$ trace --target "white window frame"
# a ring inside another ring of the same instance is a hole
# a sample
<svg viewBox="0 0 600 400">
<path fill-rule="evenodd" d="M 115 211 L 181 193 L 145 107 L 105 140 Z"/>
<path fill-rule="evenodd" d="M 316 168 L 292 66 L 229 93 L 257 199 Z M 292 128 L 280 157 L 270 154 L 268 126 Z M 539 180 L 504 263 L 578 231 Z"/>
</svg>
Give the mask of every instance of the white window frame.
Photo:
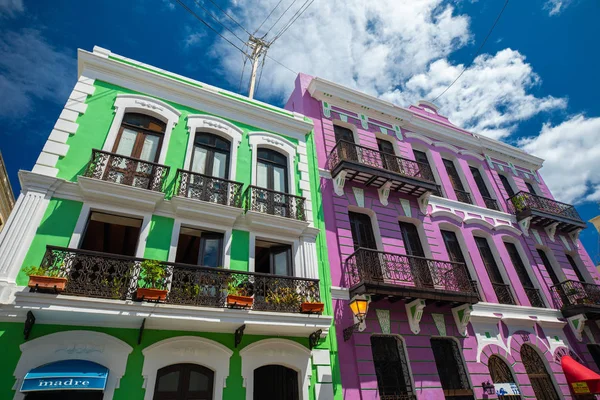
<svg viewBox="0 0 600 400">
<path fill-rule="evenodd" d="M 241 369 L 244 386 L 246 389 L 246 400 L 252 400 L 254 387 L 254 372 L 256 369 L 266 365 L 280 365 L 295 370 L 298 374 L 299 400 L 309 400 L 309 388 L 311 372 L 310 359 L 311 355 L 311 351 L 307 348 L 293 341 L 285 339 L 264 339 L 247 346 L 239 352 L 241 359 Z"/>
<path fill-rule="evenodd" d="M 305 268 L 302 267 L 302 259 L 300 249 L 300 242 L 298 238 L 284 237 L 286 236 L 267 234 L 258 232 L 250 232 L 249 249 L 249 272 L 255 272 L 256 242 L 257 239 L 285 245 L 291 245 L 292 249 L 293 277 L 307 278 L 304 273 Z"/>
<path fill-rule="evenodd" d="M 132 112 L 148 115 L 157 118 L 166 123 L 166 127 L 162 143 L 158 161 L 159 164 L 164 164 L 169 144 L 172 131 L 179 119 L 181 112 L 163 101 L 147 96 L 132 94 L 118 94 L 114 103 L 115 115 L 102 150 L 108 152 L 112 152 L 117 137 L 123 121 L 124 114 Z"/>
<path fill-rule="evenodd" d="M 239 147 L 243 136 L 243 132 L 240 128 L 229 122 L 221 118 L 213 116 L 193 114 L 187 116 L 187 127 L 189 134 L 184 165 L 184 169 L 191 170 L 192 157 L 196 133 L 201 132 L 205 132 L 217 135 L 229 141 L 231 145 L 230 156 L 229 174 L 228 179 L 234 181 L 236 177 L 237 153 Z"/>
<path fill-rule="evenodd" d="M 219 343 L 205 338 L 192 336 L 179 336 L 160 341 L 142 350 L 144 361 L 142 373 L 144 380 L 145 395 L 143 400 L 153 400 L 157 374 L 158 370 L 169 365 L 189 363 L 206 367 L 214 371 L 213 400 L 223 400 L 223 389 L 226 385 L 226 380 L 229 375 L 230 367 L 230 361 L 233 351 Z"/>
<path fill-rule="evenodd" d="M 257 156 L 258 148 L 268 148 L 287 156 L 288 181 L 289 183 L 288 190 L 290 195 L 296 195 L 296 189 L 297 183 L 295 177 L 296 168 L 294 166 L 294 162 L 296 159 L 297 146 L 288 140 L 278 135 L 265 132 L 253 132 L 248 135 L 249 139 L 249 143 L 252 153 L 252 174 L 251 181 L 253 186 L 256 186 L 257 178 Z"/>
<path fill-rule="evenodd" d="M 19 392 L 26 373 L 35 368 L 50 363 L 66 360 L 83 360 L 93 362 L 108 368 L 109 372 L 107 382 L 103 394 L 103 400 L 109 400 L 113 398 L 114 390 L 119 388 L 120 379 L 125 373 L 128 358 L 133 349 L 130 345 L 108 334 L 85 330 L 73 330 L 49 334 L 24 343 L 20 345 L 21 355 L 14 372 L 16 382 L 12 389 L 16 391 L 12 400 L 21 400 L 25 399 L 25 393 Z"/>
<path fill-rule="evenodd" d="M 174 222 L 168 257 L 168 262 L 175 262 L 176 258 L 179 237 L 182 225 L 187 228 L 197 229 L 199 230 L 223 233 L 223 269 L 230 269 L 231 246 L 232 242 L 232 228 L 223 229 L 223 225 L 219 225 L 187 218 L 184 219 L 180 218 L 176 218 Z"/>
</svg>

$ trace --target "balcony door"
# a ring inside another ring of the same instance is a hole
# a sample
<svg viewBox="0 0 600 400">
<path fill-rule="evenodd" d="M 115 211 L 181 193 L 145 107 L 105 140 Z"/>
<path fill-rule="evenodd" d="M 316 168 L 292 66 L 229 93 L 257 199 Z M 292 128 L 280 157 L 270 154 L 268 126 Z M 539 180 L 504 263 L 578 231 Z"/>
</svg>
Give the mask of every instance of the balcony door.
<svg viewBox="0 0 600 400">
<path fill-rule="evenodd" d="M 377 252 L 377 245 L 370 217 L 366 214 L 353 212 L 349 212 L 349 217 L 354 249 L 355 251 L 361 248 L 373 250 L 374 251 L 363 251 L 357 254 L 356 259 L 361 276 L 367 280 L 383 280 L 381 268 L 380 253 Z"/>
<path fill-rule="evenodd" d="M 451 183 L 456 195 L 458 201 L 466 203 L 471 204 L 472 202 L 469 192 L 466 192 L 461 180 L 457 169 L 453 161 L 446 159 L 442 159 L 445 168 Z"/>
<path fill-rule="evenodd" d="M 358 154 L 355 145 L 354 135 L 352 130 L 350 129 L 335 125 L 334 126 L 334 131 L 338 154 L 341 160 L 358 161 Z M 344 141 L 346 143 L 340 143 L 340 141 Z"/>
<path fill-rule="evenodd" d="M 505 284 L 502 276 L 487 239 L 483 237 L 474 237 L 475 241 L 481 257 L 497 297 L 500 304 L 515 304 L 509 285 Z"/>
<path fill-rule="evenodd" d="M 517 385 L 516 381 L 514 377 L 510 368 L 503 359 L 496 355 L 491 355 L 488 361 L 488 369 L 493 383 L 499 384 L 500 383 L 512 383 Z M 521 395 L 514 395 L 508 394 L 506 395 L 499 395 L 498 398 L 500 400 L 521 400 Z"/>
<path fill-rule="evenodd" d="M 138 219 L 108 214 L 93 211 L 90 214 L 87 225 L 80 244 L 80 249 L 126 256 L 135 256 L 141 228 L 142 220 Z"/>
<path fill-rule="evenodd" d="M 214 375 L 214 371 L 202 366 L 194 364 L 177 364 L 162 368 L 158 370 L 155 384 L 153 400 L 213 400 Z"/>
<path fill-rule="evenodd" d="M 373 361 L 376 375 L 379 398 L 384 399 L 410 399 L 414 395 L 407 357 L 405 352 L 403 340 L 395 336 L 375 335 L 370 338 Z"/>
<path fill-rule="evenodd" d="M 492 198 L 487 186 L 479 169 L 475 167 L 471 166 L 469 167 L 475 182 L 487 208 L 499 210 L 496 201 Z"/>
<path fill-rule="evenodd" d="M 256 239 L 255 256 L 255 272 L 283 276 L 293 276 L 293 267 L 292 246 L 290 245 L 266 241 Z"/>
<path fill-rule="evenodd" d="M 421 164 L 426 165 L 433 171 L 433 168 L 431 168 L 431 163 L 430 165 L 429 160 L 425 152 L 417 150 L 413 150 L 413 154 L 415 158 L 415 161 Z M 438 187 L 434 192 L 433 190 L 433 195 L 439 196 L 441 197 L 442 195 L 440 191 L 438 185 Z"/>
<path fill-rule="evenodd" d="M 209 232 L 191 228 L 181 227 L 179 237 L 176 254 L 176 262 L 179 263 L 215 268 L 223 266 L 223 248 L 224 234 L 216 232 Z"/>
<path fill-rule="evenodd" d="M 112 152 L 123 156 L 139 159 L 150 162 L 157 162 L 159 157 L 161 147 L 166 127 L 166 123 L 158 119 L 144 114 L 134 113 L 126 113 L 123 118 L 122 124 L 113 147 Z"/>
<path fill-rule="evenodd" d="M 255 190 L 255 200 L 260 211 L 270 214 L 288 217 L 290 214 L 289 206 L 290 200 L 287 194 L 289 190 L 287 156 L 270 149 L 264 148 L 259 148 L 257 155 L 257 174 L 256 178 L 257 186 L 267 190 Z"/>
<path fill-rule="evenodd" d="M 502 184 L 509 198 L 515 195 L 515 193 L 510 184 L 507 177 L 504 175 L 499 174 L 499 177 Z"/>
<path fill-rule="evenodd" d="M 446 230 L 441 230 L 441 232 L 445 247 L 449 256 L 449 260 L 455 263 L 460 263 L 464 265 L 464 271 L 466 271 L 466 276 L 472 283 L 473 288 L 476 289 L 476 284 L 473 279 L 470 271 L 467 267 L 465 258 L 459 242 L 455 232 Z M 463 275 L 461 271 L 455 269 L 454 277 L 456 282 L 461 282 Z"/>
<path fill-rule="evenodd" d="M 230 142 L 216 135 L 204 132 L 198 132 L 195 137 L 190 168 L 192 174 L 189 174 L 188 183 L 183 180 L 187 178 L 182 178 L 182 185 L 186 183 L 187 189 L 187 197 L 194 198 L 200 200 L 226 204 L 229 198 L 229 184 L 220 180 L 229 178 L 230 158 Z M 188 177 L 187 173 L 184 177 Z"/>
<path fill-rule="evenodd" d="M 377 142 L 378 148 L 380 152 L 382 165 L 383 168 L 390 171 L 401 173 L 399 161 L 394 151 L 393 144 L 389 141 L 377 138 Z"/>
<path fill-rule="evenodd" d="M 521 258 L 515 244 L 508 242 L 504 243 L 512 263 L 515 268 L 516 272 L 530 302 L 533 307 L 545 307 L 538 290 L 534 287 L 533 283 Z"/>
<path fill-rule="evenodd" d="M 419 287 L 424 287 L 433 288 L 434 284 L 433 281 L 427 260 L 425 259 L 425 255 L 417 228 L 414 224 L 406 222 L 399 221 L 399 226 L 403 240 L 406 253 L 408 255 L 407 259 L 415 285 Z"/>
</svg>

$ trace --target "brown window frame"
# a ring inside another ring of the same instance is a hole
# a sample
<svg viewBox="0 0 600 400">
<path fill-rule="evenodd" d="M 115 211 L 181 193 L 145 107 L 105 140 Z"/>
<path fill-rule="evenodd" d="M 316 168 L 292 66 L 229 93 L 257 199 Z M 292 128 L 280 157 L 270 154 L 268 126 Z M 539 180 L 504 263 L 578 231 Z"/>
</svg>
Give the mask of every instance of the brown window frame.
<svg viewBox="0 0 600 400">
<path fill-rule="evenodd" d="M 159 119 L 145 114 L 137 113 L 125 113 L 119 129 L 118 134 L 113 145 L 112 152 L 116 153 L 125 128 L 135 131 L 137 132 L 136 140 L 133 147 L 131 155 L 123 157 L 128 157 L 136 159 L 140 159 L 143 146 L 144 140 L 147 135 L 155 136 L 159 138 L 159 142 L 154 160 L 147 160 L 147 162 L 156 163 L 160 157 L 165 133 L 166 129 L 166 124 Z M 162 131 L 154 130 L 146 128 L 126 122 L 127 115 L 134 115 L 141 116 L 152 122 L 158 122 L 165 126 Z"/>
</svg>

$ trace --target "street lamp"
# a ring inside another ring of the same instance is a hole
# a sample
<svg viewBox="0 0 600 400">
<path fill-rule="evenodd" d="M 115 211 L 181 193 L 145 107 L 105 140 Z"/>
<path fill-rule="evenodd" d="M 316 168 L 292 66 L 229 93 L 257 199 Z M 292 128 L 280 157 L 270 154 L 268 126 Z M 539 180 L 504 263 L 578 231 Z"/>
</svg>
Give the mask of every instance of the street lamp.
<svg viewBox="0 0 600 400">
<path fill-rule="evenodd" d="M 349 306 L 352 312 L 354 317 L 357 322 L 349 327 L 344 329 L 343 332 L 344 341 L 348 341 L 352 336 L 355 331 L 360 330 L 360 331 L 364 330 L 364 324 L 365 320 L 368 310 L 369 299 L 362 295 L 358 295 L 353 297 L 349 304 Z M 358 329 L 362 326 L 362 329 Z"/>
</svg>

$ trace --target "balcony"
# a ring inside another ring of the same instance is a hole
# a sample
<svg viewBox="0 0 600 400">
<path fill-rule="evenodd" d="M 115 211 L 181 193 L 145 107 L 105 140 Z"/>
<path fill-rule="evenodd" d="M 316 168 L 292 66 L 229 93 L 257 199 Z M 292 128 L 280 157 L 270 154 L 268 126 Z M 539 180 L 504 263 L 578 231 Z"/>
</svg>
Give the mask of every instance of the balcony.
<svg viewBox="0 0 600 400">
<path fill-rule="evenodd" d="M 510 285 L 506 284 L 496 283 L 492 282 L 492 286 L 497 297 L 499 304 L 516 305 L 512 292 L 510 288 Z"/>
<path fill-rule="evenodd" d="M 246 210 L 246 219 L 253 228 L 276 234 L 286 234 L 297 235 L 301 234 L 308 225 L 305 207 L 305 198 L 289 194 L 255 186 L 249 186 L 244 195 L 244 206 Z"/>
<path fill-rule="evenodd" d="M 579 314 L 584 314 L 589 320 L 596 320 L 600 319 L 600 285 L 586 283 L 572 280 L 568 280 L 552 287 L 552 295 L 555 308 L 560 309 L 565 317 L 570 317 Z"/>
<path fill-rule="evenodd" d="M 343 178 L 338 184 L 342 187 L 345 180 L 354 182 L 379 189 L 383 188 L 398 192 L 419 196 L 427 192 L 435 192 L 437 188 L 433 174 L 429 165 L 382 152 L 346 141 L 338 141 L 328 157 L 327 166 L 334 180 L 340 173 Z"/>
<path fill-rule="evenodd" d="M 183 217 L 197 218 L 215 223 L 233 225 L 235 221 L 242 213 L 243 187 L 242 183 L 209 176 L 184 170 L 178 169 L 176 178 L 175 195 L 171 200 L 177 214 Z"/>
<path fill-rule="evenodd" d="M 541 226 L 550 229 L 551 225 L 556 229 L 566 232 L 571 232 L 586 228 L 586 224 L 581 218 L 576 210 L 572 205 L 559 202 L 555 200 L 543 197 L 527 192 L 519 192 L 507 200 L 509 212 L 515 214 L 518 221 L 529 219 L 529 224 Z"/>
<path fill-rule="evenodd" d="M 165 270 L 166 276 L 161 282 L 161 289 L 168 289 L 164 304 L 200 307 L 227 308 L 227 294 L 233 294 L 232 290 L 238 291 L 243 290 L 245 295 L 254 297 L 252 310 L 285 313 L 301 313 L 302 302 L 320 302 L 319 280 L 303 278 L 272 275 L 164 262 L 160 262 L 160 267 Z M 67 296 L 78 296 L 103 299 L 141 301 L 136 296 L 138 288 L 144 288 L 149 286 L 140 272 L 144 259 L 89 251 L 48 246 L 41 266 L 61 277 L 67 278 L 66 288 L 61 294 Z"/>
<path fill-rule="evenodd" d="M 459 304 L 467 303 L 472 304 L 476 303 L 480 300 L 476 282 L 470 279 L 465 264 L 383 252 L 359 247 L 345 262 L 345 271 L 351 297 L 360 294 L 369 294 L 374 298 L 388 298 L 393 301 L 403 299 L 407 301 L 418 298 L 442 303 Z"/>
<path fill-rule="evenodd" d="M 498 203 L 495 199 L 483 196 L 481 197 L 483 198 L 486 208 L 493 210 L 500 211 L 500 209 Z"/>
<path fill-rule="evenodd" d="M 529 300 L 532 307 L 545 308 L 546 308 L 546 306 L 543 301 L 540 293 L 539 289 L 527 287 L 524 287 L 524 290 Z"/>
<path fill-rule="evenodd" d="M 458 201 L 464 203 L 469 204 L 473 204 L 473 202 L 470 192 L 454 189 Z"/>
</svg>

